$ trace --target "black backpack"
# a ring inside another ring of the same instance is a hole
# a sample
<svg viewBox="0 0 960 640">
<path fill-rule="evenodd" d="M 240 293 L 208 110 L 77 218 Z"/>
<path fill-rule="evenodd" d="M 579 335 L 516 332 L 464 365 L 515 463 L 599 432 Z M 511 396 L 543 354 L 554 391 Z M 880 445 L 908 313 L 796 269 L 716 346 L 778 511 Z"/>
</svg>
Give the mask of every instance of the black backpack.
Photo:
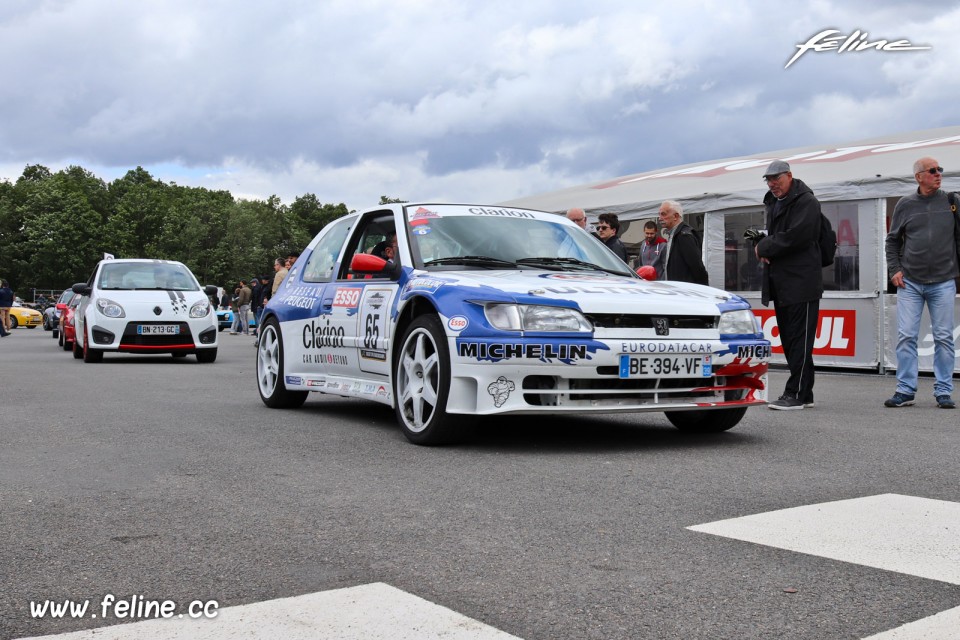
<svg viewBox="0 0 960 640">
<path fill-rule="evenodd" d="M 837 248 L 837 235 L 826 216 L 821 212 L 821 225 L 818 241 L 821 257 L 821 266 L 826 267 L 833 264 Z"/>
</svg>

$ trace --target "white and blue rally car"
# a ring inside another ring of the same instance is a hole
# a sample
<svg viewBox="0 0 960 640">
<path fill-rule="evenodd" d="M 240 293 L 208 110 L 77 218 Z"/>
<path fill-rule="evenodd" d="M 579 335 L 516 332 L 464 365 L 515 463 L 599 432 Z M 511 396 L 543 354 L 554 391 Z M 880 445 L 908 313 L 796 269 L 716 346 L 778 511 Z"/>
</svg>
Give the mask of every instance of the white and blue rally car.
<svg viewBox="0 0 960 640">
<path fill-rule="evenodd" d="M 461 437 L 474 415 L 662 411 L 676 428 L 697 432 L 721 432 L 738 424 L 749 406 L 766 403 L 769 347 L 746 300 L 722 290 L 680 282 L 642 280 L 596 239 L 564 217 L 544 212 L 494 206 L 402 203 L 377 207 L 340 218 L 326 226 L 304 251 L 266 308 L 258 350 L 257 375 L 261 397 L 269 407 L 300 407 L 310 391 L 369 399 L 393 406 L 406 437 L 416 444 L 437 444 Z"/>
</svg>

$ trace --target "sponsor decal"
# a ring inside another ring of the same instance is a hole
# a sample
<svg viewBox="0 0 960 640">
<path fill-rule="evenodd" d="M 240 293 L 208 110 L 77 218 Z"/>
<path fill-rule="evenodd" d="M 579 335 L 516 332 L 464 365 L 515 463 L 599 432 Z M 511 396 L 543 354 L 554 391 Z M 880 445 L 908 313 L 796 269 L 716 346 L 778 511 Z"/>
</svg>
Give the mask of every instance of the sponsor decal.
<svg viewBox="0 0 960 640">
<path fill-rule="evenodd" d="M 381 291 L 377 291 L 367 297 L 366 303 L 370 306 L 375 310 L 379 310 L 383 306 L 385 302 L 385 296 Z"/>
<path fill-rule="evenodd" d="M 303 384 L 302 378 L 294 376 L 285 376 L 285 383 L 291 385 L 296 385 L 298 386 Z"/>
<path fill-rule="evenodd" d="M 349 366 L 349 361 L 347 356 L 338 354 L 325 354 L 325 356 L 320 356 L 325 358 L 325 362 L 328 364 L 344 366 Z"/>
<path fill-rule="evenodd" d="M 505 208 L 495 209 L 497 208 L 479 207 L 470 207 L 467 212 L 476 215 L 510 217 L 514 217 L 535 219 L 537 217 L 528 211 L 521 211 Z"/>
<path fill-rule="evenodd" d="M 321 388 L 325 386 L 325 381 L 323 380 L 311 379 L 306 381 L 306 386 L 310 387 Z"/>
<path fill-rule="evenodd" d="M 375 394 L 377 385 L 370 383 L 366 383 L 368 384 L 364 384 L 362 391 L 363 395 L 371 396 Z"/>
<path fill-rule="evenodd" d="M 333 307 L 357 308 L 362 292 L 362 288 L 350 287 L 339 287 L 336 291 L 333 301 Z"/>
<path fill-rule="evenodd" d="M 784 68 L 788 68 L 805 53 L 811 50 L 815 52 L 834 51 L 839 54 L 845 53 L 859 52 L 870 49 L 886 52 L 896 52 L 920 50 L 930 50 L 932 46 L 922 45 L 912 45 L 907 39 L 901 39 L 890 41 L 883 39 L 869 42 L 867 32 L 862 32 L 858 29 L 848 36 L 835 29 L 826 29 L 810 37 L 806 42 L 796 45 L 797 51 L 787 63 Z"/>
<path fill-rule="evenodd" d="M 428 224 L 431 219 L 441 218 L 441 216 L 437 213 L 423 207 L 419 207 L 414 213 L 409 216 L 409 225 L 414 226 Z"/>
<path fill-rule="evenodd" d="M 365 349 L 360 350 L 360 354 L 362 358 L 367 359 L 379 361 L 383 362 L 386 361 L 386 352 L 382 351 L 373 350 Z"/>
<path fill-rule="evenodd" d="M 355 381 L 352 386 L 350 390 L 354 393 L 360 393 L 362 384 L 360 381 Z"/>
<path fill-rule="evenodd" d="M 856 336 L 856 310 L 829 310 L 821 309 L 819 313 L 817 333 L 814 342 L 813 354 L 824 356 L 844 356 L 851 357 L 855 356 Z M 754 314 L 760 318 L 764 336 L 771 344 L 773 353 L 782 354 L 783 350 L 774 310 L 758 309 L 753 309 Z"/>
<path fill-rule="evenodd" d="M 377 390 L 376 392 L 376 396 L 381 397 L 389 397 L 389 393 L 384 385 L 380 385 Z"/>
<path fill-rule="evenodd" d="M 739 345 L 737 348 L 737 358 L 742 360 L 755 358 L 758 359 L 766 359 L 770 357 L 771 351 L 771 347 L 768 345 L 750 344 L 752 345 Z"/>
<path fill-rule="evenodd" d="M 421 236 L 429 235 L 432 231 L 431 227 L 427 226 L 421 226 L 413 229 L 412 232 L 414 235 Z"/>
<path fill-rule="evenodd" d="M 294 288 L 287 287 L 282 294 L 278 294 L 278 302 L 287 306 L 305 309 L 312 309 L 316 304 L 320 296 L 321 288 L 313 286 L 298 286 Z M 289 280 L 284 282 L 290 282 Z"/>
<path fill-rule="evenodd" d="M 639 341 L 622 341 L 621 346 L 620 353 L 663 354 L 700 354 L 713 353 L 714 349 L 714 344 L 709 342 L 704 343 L 696 342 Z"/>
<path fill-rule="evenodd" d="M 435 291 L 449 282 L 446 281 L 432 278 L 419 277 L 411 280 L 404 286 L 404 294 L 414 290 L 418 290 Z"/>
<path fill-rule="evenodd" d="M 547 343 L 498 343 L 476 342 L 459 342 L 458 347 L 458 355 L 463 358 L 474 358 L 478 360 L 501 360 L 519 358 L 550 360 L 556 359 L 567 362 L 587 358 L 589 348 L 587 344 Z"/>
<path fill-rule="evenodd" d="M 713 296 L 696 291 L 664 286 L 632 286 L 620 284 L 601 285 L 589 287 L 582 286 L 545 287 L 546 291 L 555 294 L 565 295 L 588 294 L 656 296 L 674 296 L 705 299 Z"/>
<path fill-rule="evenodd" d="M 339 348 L 344 346 L 344 336 L 345 332 L 343 327 L 330 326 L 330 320 L 328 316 L 324 324 L 319 323 L 316 319 L 311 319 L 309 323 L 304 326 L 303 333 L 303 346 L 307 349 L 320 349 L 326 347 Z"/>
<path fill-rule="evenodd" d="M 497 408 L 501 407 L 508 399 L 511 392 L 515 390 L 516 386 L 514 382 L 507 379 L 501 375 L 496 381 L 488 385 L 487 390 L 493 399 L 494 403 Z"/>
<path fill-rule="evenodd" d="M 588 275 L 584 274 L 558 273 L 544 273 L 538 277 L 546 279 L 579 282 L 604 282 L 609 283 L 614 278 L 620 277 L 611 275 L 607 276 Z"/>
<path fill-rule="evenodd" d="M 295 284 L 296 279 L 298 271 L 298 267 L 294 266 L 289 270 L 284 282 L 284 288 L 287 289 L 292 288 Z"/>
<path fill-rule="evenodd" d="M 458 316 L 451 317 L 448 321 L 448 328 L 452 331 L 456 332 L 460 332 L 467 327 L 469 323 L 468 319 L 464 316 Z"/>
</svg>

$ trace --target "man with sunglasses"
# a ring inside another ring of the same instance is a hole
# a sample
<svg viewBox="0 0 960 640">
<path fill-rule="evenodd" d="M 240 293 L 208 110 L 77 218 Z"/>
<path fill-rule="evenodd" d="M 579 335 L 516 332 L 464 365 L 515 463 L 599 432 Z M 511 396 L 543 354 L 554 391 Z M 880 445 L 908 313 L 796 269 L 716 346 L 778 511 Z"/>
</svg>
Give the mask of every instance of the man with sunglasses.
<svg viewBox="0 0 960 640">
<path fill-rule="evenodd" d="M 595 228 L 599 239 L 619 257 L 623 262 L 627 263 L 627 257 L 626 250 L 621 240 L 617 237 L 620 227 L 618 216 L 614 214 L 604 213 L 598 216 L 599 221 Z"/>
<path fill-rule="evenodd" d="M 764 201 L 767 232 L 755 245 L 755 255 L 763 265 L 761 302 L 766 306 L 773 301 L 780 339 L 790 373 L 782 395 L 767 406 L 776 410 L 800 410 L 814 406 L 813 388 L 814 378 L 813 347 L 818 324 L 820 299 L 823 293 L 821 256 L 818 240 L 820 232 L 821 207 L 812 190 L 800 180 L 794 178 L 787 162 L 775 159 L 766 169 L 763 178 L 768 188 Z"/>
<path fill-rule="evenodd" d="M 934 365 L 935 381 L 933 392 L 939 408 L 955 409 L 951 395 L 953 387 L 952 377 L 955 365 L 954 322 L 955 279 L 960 273 L 960 231 L 949 195 L 940 188 L 943 169 L 934 158 L 924 157 L 914 163 L 913 170 L 918 186 L 916 192 L 901 198 L 895 207 L 884 247 L 890 281 L 897 288 L 897 386 L 894 395 L 884 402 L 885 406 L 897 408 L 914 404 L 918 381 L 918 356 L 917 347 L 923 305 L 927 304 L 934 342 Z"/>
</svg>

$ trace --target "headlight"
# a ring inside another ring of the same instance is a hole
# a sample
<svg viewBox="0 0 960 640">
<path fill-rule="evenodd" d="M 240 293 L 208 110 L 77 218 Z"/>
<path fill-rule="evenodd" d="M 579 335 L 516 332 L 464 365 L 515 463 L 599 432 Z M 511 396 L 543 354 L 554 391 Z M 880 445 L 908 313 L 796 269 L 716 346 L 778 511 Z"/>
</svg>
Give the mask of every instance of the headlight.
<svg viewBox="0 0 960 640">
<path fill-rule="evenodd" d="M 117 303 L 105 298 L 99 298 L 97 301 L 97 307 L 100 313 L 109 318 L 120 318 L 125 317 L 125 313 L 123 307 Z"/>
<path fill-rule="evenodd" d="M 210 306 L 208 301 L 200 301 L 194 304 L 193 304 L 190 310 L 189 315 L 190 318 L 200 318 L 204 317 L 208 314 L 210 310 Z"/>
<path fill-rule="evenodd" d="M 589 332 L 593 330 L 592 326 L 580 312 L 573 309 L 539 305 L 526 305 L 491 303 L 484 306 L 486 318 L 491 325 L 498 329 L 506 331 L 555 332 Z"/>
<path fill-rule="evenodd" d="M 721 336 L 726 335 L 755 335 L 759 333 L 759 329 L 757 319 L 751 310 L 743 309 L 745 310 L 730 311 L 721 314 L 719 325 L 719 332 Z"/>
</svg>

